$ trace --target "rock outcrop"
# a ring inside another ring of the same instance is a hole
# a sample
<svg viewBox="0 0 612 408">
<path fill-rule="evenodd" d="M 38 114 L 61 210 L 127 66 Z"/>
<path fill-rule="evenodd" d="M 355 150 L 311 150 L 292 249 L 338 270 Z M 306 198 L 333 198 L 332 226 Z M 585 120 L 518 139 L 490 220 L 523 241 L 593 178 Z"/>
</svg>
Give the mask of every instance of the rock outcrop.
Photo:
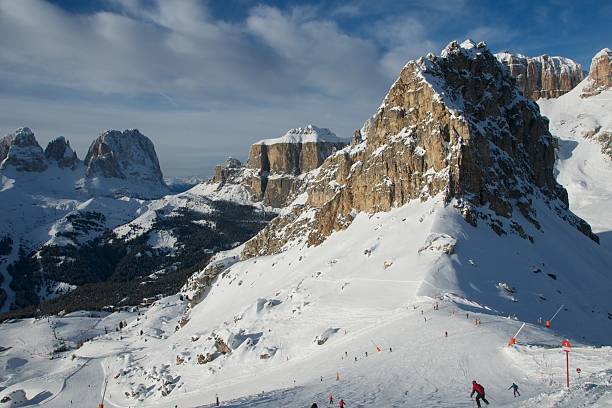
<svg viewBox="0 0 612 408">
<path fill-rule="evenodd" d="M 519 54 L 514 54 L 507 52 L 496 53 L 497 59 L 509 68 L 511 75 L 515 77 L 524 96 L 536 100 L 540 98 L 556 98 L 570 91 L 583 80 L 583 73 L 581 65 L 568 58 L 544 55 L 532 58 Z"/>
<path fill-rule="evenodd" d="M 555 159 L 554 140 L 548 130 L 548 121 L 540 115 L 536 104 L 522 96 L 515 80 L 483 43 L 476 44 L 468 40 L 461 44 L 452 42 L 437 56 L 432 55 L 407 63 L 376 113 L 366 124 L 350 146 L 327 158 L 313 179 L 304 184 L 301 191 L 307 193 L 306 203 L 298 202 L 247 243 L 242 254 L 243 258 L 278 252 L 289 242 L 307 242 L 310 246 L 319 244 L 334 231 L 346 228 L 358 212 L 374 213 L 401 206 L 414 199 L 424 200 L 441 194 L 447 204 L 455 206 L 470 224 L 486 223 L 499 235 L 513 233 L 526 239 L 533 240 L 513 218 L 516 212 L 540 229 L 533 201 L 542 202 L 558 215 L 591 238 L 597 240 L 589 225 L 568 211 L 567 192 L 556 182 L 553 171 Z"/>
<path fill-rule="evenodd" d="M 612 88 L 612 52 L 609 48 L 604 48 L 593 57 L 588 77 L 588 84 L 583 88 L 582 97 L 587 97 L 600 94 L 603 91 Z"/>
<path fill-rule="evenodd" d="M 7 156 L 11 145 L 14 139 L 14 135 L 13 134 L 9 134 L 0 139 L 0 164 L 2 163 Z"/>
<path fill-rule="evenodd" d="M 49 143 L 45 149 L 45 158 L 49 161 L 53 161 L 57 163 L 58 167 L 74 169 L 78 163 L 78 159 L 75 151 L 71 147 L 69 142 L 62 136 L 61 136 L 49 142 Z"/>
<path fill-rule="evenodd" d="M 12 165 L 17 171 L 28 172 L 41 172 L 47 169 L 47 165 L 43 150 L 37 141 L 32 131 L 26 127 L 16 129 L 14 133 L 7 136 L 0 143 L 0 157 L 4 156 L 1 166 L 2 170 Z M 8 144 L 8 150 L 5 149 Z"/>
<path fill-rule="evenodd" d="M 287 204 L 287 200 L 300 184 L 300 176 L 319 167 L 327 157 L 347 145 L 347 141 L 339 138 L 328 129 L 309 125 L 303 128 L 290 129 L 283 137 L 263 140 L 253 144 L 250 150 L 247 166 L 252 172 L 246 179 L 247 187 L 253 195 L 256 201 L 263 201 L 265 205 L 279 208 Z"/>
<path fill-rule="evenodd" d="M 237 177 L 241 176 L 244 169 L 244 167 L 241 161 L 235 158 L 229 157 L 223 165 L 216 165 L 214 174 L 210 181 L 213 183 L 219 183 L 221 184 L 234 181 Z"/>
<path fill-rule="evenodd" d="M 122 131 L 110 130 L 103 133 L 92 143 L 85 158 L 86 174 L 88 178 L 100 177 L 121 179 L 141 183 L 165 186 L 165 184 L 153 143 L 136 129 Z"/>
</svg>

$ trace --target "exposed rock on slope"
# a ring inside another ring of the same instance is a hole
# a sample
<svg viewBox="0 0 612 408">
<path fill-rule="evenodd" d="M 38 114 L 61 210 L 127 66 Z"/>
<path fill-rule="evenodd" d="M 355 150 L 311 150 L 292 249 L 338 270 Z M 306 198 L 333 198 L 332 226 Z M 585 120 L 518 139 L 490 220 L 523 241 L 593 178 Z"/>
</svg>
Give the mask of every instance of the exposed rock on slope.
<svg viewBox="0 0 612 408">
<path fill-rule="evenodd" d="M 0 145 L 4 146 L 0 150 L 0 157 L 8 145 L 8 150 L 1 166 L 4 169 L 12 165 L 17 171 L 36 172 L 44 171 L 47 167 L 47 165 L 43 151 L 36 139 L 33 132 L 27 127 L 16 129 L 15 133 L 4 138 Z"/>
<path fill-rule="evenodd" d="M 260 203 L 267 207 L 281 208 L 291 201 L 307 174 L 320 166 L 327 157 L 347 145 L 347 141 L 339 138 L 328 129 L 308 125 L 307 127 L 292 129 L 280 138 L 263 140 L 252 145 L 249 154 L 248 164 L 244 166 L 238 159 L 229 158 L 224 165 L 216 165 L 215 173 L 209 182 L 209 187 L 217 188 L 213 195 L 223 196 L 227 199 L 255 203 Z"/>
<path fill-rule="evenodd" d="M 165 186 L 158 160 L 153 143 L 136 129 L 122 131 L 112 130 L 104 132 L 92 143 L 85 158 L 86 176 L 91 178 L 97 177 L 125 179 L 130 181 L 150 183 Z"/>
<path fill-rule="evenodd" d="M 2 163 L 8 154 L 9 149 L 12 143 L 14 138 L 14 134 L 9 134 L 0 139 L 0 164 Z"/>
<path fill-rule="evenodd" d="M 248 179 L 248 187 L 256 200 L 273 207 L 281 207 L 286 204 L 286 200 L 299 185 L 299 176 L 319 167 L 327 157 L 348 143 L 344 140 L 339 138 L 328 129 L 308 125 L 308 127 L 292 129 L 280 138 L 263 140 L 252 145 L 250 152 L 247 167 L 255 171 Z"/>
<path fill-rule="evenodd" d="M 583 73 L 581 65 L 570 59 L 562 57 L 544 55 L 532 58 L 524 56 L 520 54 L 514 54 L 506 52 L 496 54 L 497 59 L 509 68 L 511 75 L 516 78 L 523 95 L 534 100 L 541 98 L 556 98 L 568 92 L 583 80 Z"/>
<path fill-rule="evenodd" d="M 316 178 L 303 187 L 308 196 L 305 205 L 297 204 L 283 216 L 276 219 L 256 237 L 247 243 L 242 257 L 279 252 L 288 241 L 306 238 L 309 245 L 320 243 L 335 230 L 347 228 L 357 212 L 373 213 L 400 206 L 415 198 L 423 200 L 442 193 L 447 203 L 454 202 L 469 224 L 476 225 L 480 219 L 500 234 L 513 233 L 533 241 L 513 218 L 520 214 L 538 229 L 539 225 L 532 200 L 542 200 L 561 217 L 596 241 L 588 224 L 568 211 L 567 192 L 554 180 L 553 169 L 555 160 L 554 141 L 548 130 L 548 121 L 540 115 L 536 104 L 522 96 L 514 80 L 482 43 L 476 44 L 468 40 L 461 44 L 452 42 L 437 56 L 432 55 L 407 64 L 385 98 L 383 104 L 363 129 L 362 141 L 335 153 L 323 163 Z"/>
<path fill-rule="evenodd" d="M 74 169 L 78 163 L 78 159 L 76 153 L 71 147 L 69 142 L 62 136 L 61 136 L 49 142 L 49 143 L 45 149 L 45 158 L 50 161 L 55 161 L 60 168 L 69 168 Z"/>
<path fill-rule="evenodd" d="M 211 180 L 212 183 L 225 183 L 233 180 L 240 175 L 244 167 L 240 160 L 229 157 L 223 165 L 219 165 L 221 164 L 215 166 L 215 172 Z"/>
<path fill-rule="evenodd" d="M 587 97 L 599 94 L 599 93 L 612 87 L 612 51 L 607 48 L 603 49 L 593 57 L 588 78 L 589 83 L 585 86 L 581 95 L 583 97 Z"/>
</svg>

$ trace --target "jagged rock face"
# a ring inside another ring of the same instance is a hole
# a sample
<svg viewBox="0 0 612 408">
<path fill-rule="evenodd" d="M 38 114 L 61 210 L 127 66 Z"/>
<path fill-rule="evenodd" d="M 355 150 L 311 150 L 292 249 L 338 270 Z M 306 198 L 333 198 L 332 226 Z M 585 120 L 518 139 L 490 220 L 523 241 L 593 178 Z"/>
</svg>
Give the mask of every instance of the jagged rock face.
<svg viewBox="0 0 612 408">
<path fill-rule="evenodd" d="M 49 142 L 49 143 L 45 149 L 45 158 L 50 161 L 55 161 L 60 168 L 67 168 L 74 169 L 78 163 L 78 159 L 76 153 L 71 147 L 69 142 L 62 136 L 61 136 Z"/>
<path fill-rule="evenodd" d="M 506 52 L 496 54 L 497 59 L 509 68 L 511 75 L 515 77 L 524 96 L 536 100 L 540 98 L 556 98 L 570 91 L 583 80 L 583 73 L 581 65 L 570 59 L 561 57 L 553 57 L 544 55 L 532 58 L 517 54 L 513 54 Z"/>
<path fill-rule="evenodd" d="M 2 169 L 12 166 L 18 171 L 31 172 L 41 172 L 47 169 L 47 165 L 43 151 L 41 147 L 36 140 L 33 132 L 28 127 L 18 129 L 11 135 L 6 136 L 1 143 L 4 147 L 0 148 L 0 155 L 3 155 L 7 143 L 9 146 L 2 164 Z"/>
<path fill-rule="evenodd" d="M 612 50 L 605 48 L 598 53 L 593 57 L 588 78 L 589 82 L 585 87 L 581 95 L 583 97 L 587 97 L 599 94 L 599 93 L 612 87 Z"/>
<path fill-rule="evenodd" d="M 86 176 L 90 178 L 100 177 L 126 179 L 138 182 L 147 182 L 161 185 L 165 184 L 153 143 L 136 129 L 122 131 L 112 130 L 102 133 L 91 145 L 85 158 Z"/>
<path fill-rule="evenodd" d="M 251 148 L 248 161 L 248 167 L 273 174 L 299 175 L 319 167 L 328 156 L 335 151 L 346 146 L 346 141 L 340 139 L 328 129 L 309 125 L 304 128 L 291 129 L 283 136 L 279 138 L 263 140 L 254 144 Z"/>
<path fill-rule="evenodd" d="M 14 135 L 13 134 L 9 134 L 0 139 L 0 165 L 2 162 L 7 156 L 11 145 L 14 139 Z"/>
<path fill-rule="evenodd" d="M 215 165 L 215 172 L 211 180 L 212 183 L 225 183 L 234 179 L 239 176 L 244 168 L 243 164 L 237 159 L 229 157 L 223 165 Z"/>
<path fill-rule="evenodd" d="M 531 240 L 517 223 L 512 223 L 512 231 L 502 231 L 499 216 L 510 220 L 515 210 L 540 228 L 531 204 L 534 197 L 542 198 L 555 212 L 595 240 L 588 225 L 567 210 L 567 192 L 554 180 L 553 169 L 555 159 L 553 138 L 549 132 L 547 120 L 540 116 L 537 105 L 521 95 L 515 81 L 483 44 L 467 41 L 460 45 L 454 41 L 437 57 L 433 55 L 407 63 L 376 113 L 366 124 L 352 145 L 330 156 L 322 165 L 315 178 L 303 186 L 309 197 L 305 205 L 295 205 L 292 212 L 277 218 L 257 236 L 246 244 L 242 257 L 247 257 L 278 252 L 289 241 L 307 236 L 308 245 L 317 245 L 334 231 L 345 228 L 351 223 L 355 212 L 374 213 L 402 205 L 413 199 L 426 199 L 442 193 L 447 203 L 454 202 L 470 224 L 485 222 L 500 234 L 511 232 Z"/>
<path fill-rule="evenodd" d="M 262 201 L 267 205 L 278 208 L 282 207 L 287 204 L 287 199 L 296 191 L 300 184 L 299 176 L 319 167 L 327 157 L 345 146 L 348 142 L 339 138 L 328 129 L 309 125 L 303 128 L 291 129 L 281 138 L 263 140 L 252 145 L 249 154 L 247 167 L 254 171 L 251 176 L 247 178 L 247 186 L 257 201 Z"/>
</svg>

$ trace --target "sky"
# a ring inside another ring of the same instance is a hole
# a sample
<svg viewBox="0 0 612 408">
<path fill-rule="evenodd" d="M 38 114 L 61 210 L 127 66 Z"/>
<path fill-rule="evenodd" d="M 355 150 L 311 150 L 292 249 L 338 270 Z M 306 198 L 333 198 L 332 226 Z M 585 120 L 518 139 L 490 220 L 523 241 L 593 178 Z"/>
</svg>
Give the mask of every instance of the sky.
<svg viewBox="0 0 612 408">
<path fill-rule="evenodd" d="M 405 63 L 431 51 L 437 54 L 449 41 L 469 39 L 486 42 L 492 51 L 507 50 L 533 56 L 544 54 L 565 56 L 576 60 L 588 71 L 591 57 L 603 47 L 612 47 L 612 2 L 563 0 L 447 1 L 430 0 L 396 1 L 380 0 L 334 1 L 160 0 L 0 0 L 0 132 L 1 136 L 21 126 L 31 127 L 43 148 L 49 140 L 63 134 L 83 159 L 92 140 L 104 130 L 136 128 L 153 140 L 166 177 L 210 176 L 214 166 L 229 156 L 245 159 L 253 141 L 280 136 L 291 128 L 312 124 L 332 129 L 339 137 L 350 137 L 374 112 Z"/>
</svg>

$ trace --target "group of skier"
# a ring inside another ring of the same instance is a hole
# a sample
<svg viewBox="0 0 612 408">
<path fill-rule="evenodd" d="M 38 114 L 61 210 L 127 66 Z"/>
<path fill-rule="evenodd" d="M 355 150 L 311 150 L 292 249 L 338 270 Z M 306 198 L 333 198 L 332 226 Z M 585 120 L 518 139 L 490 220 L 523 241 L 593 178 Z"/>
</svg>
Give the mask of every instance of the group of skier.
<svg viewBox="0 0 612 408">
<path fill-rule="evenodd" d="M 489 403 L 485 396 L 485 391 L 484 387 L 475 380 L 472 380 L 472 390 L 470 396 L 472 399 L 475 393 L 476 395 L 475 399 L 477 407 L 481 408 L 481 399 L 487 406 Z M 509 390 L 512 389 L 514 397 L 520 396 L 519 388 L 517 384 L 513 382 L 511 386 L 507 389 Z"/>
<path fill-rule="evenodd" d="M 340 399 L 338 402 L 338 407 L 340 408 L 344 408 L 346 407 L 345 403 L 343 399 Z M 329 396 L 329 405 L 333 406 L 334 405 L 334 401 L 333 396 L 331 393 Z M 318 406 L 316 402 L 311 405 L 311 408 L 318 408 Z"/>
</svg>

